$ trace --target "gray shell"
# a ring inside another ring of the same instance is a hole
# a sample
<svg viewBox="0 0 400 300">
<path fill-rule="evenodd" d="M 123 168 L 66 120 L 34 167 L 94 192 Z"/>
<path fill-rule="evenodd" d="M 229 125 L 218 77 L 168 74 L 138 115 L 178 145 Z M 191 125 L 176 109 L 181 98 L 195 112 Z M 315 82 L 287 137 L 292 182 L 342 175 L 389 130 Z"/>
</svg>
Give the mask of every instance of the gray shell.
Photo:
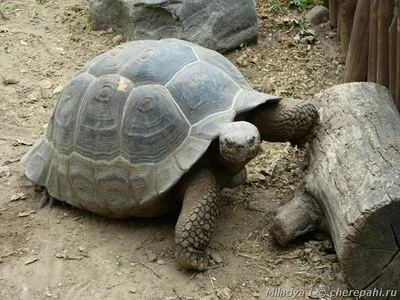
<svg viewBox="0 0 400 300">
<path fill-rule="evenodd" d="M 214 51 L 186 42 L 174 39 L 156 41 L 136 41 L 121 45 L 97 57 L 86 64 L 78 75 L 65 85 L 48 125 L 46 135 L 39 139 L 21 161 L 26 167 L 26 176 L 35 183 L 46 187 L 50 195 L 69 204 L 111 217 L 149 216 L 159 215 L 171 207 L 165 195 L 189 169 L 196 163 L 225 124 L 232 121 L 237 113 L 249 110 L 267 101 L 278 102 L 279 98 L 254 91 L 239 72 L 225 57 Z"/>
</svg>

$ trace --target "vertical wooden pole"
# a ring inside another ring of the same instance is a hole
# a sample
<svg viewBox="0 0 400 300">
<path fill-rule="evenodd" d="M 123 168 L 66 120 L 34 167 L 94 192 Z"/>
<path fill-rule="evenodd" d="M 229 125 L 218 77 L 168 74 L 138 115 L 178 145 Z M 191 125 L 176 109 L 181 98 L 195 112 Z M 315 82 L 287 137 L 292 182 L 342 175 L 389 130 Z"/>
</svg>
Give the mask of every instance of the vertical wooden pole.
<svg viewBox="0 0 400 300">
<path fill-rule="evenodd" d="M 389 88 L 389 29 L 393 16 L 394 0 L 387 0 L 383 1 L 379 1 L 378 12 L 378 34 L 377 67 L 377 75 L 376 82 L 388 88 Z"/>
<path fill-rule="evenodd" d="M 368 43 L 369 37 L 369 27 L 370 5 L 370 0 L 358 0 L 357 6 L 354 19 L 353 28 L 350 40 L 348 54 L 347 54 L 344 78 L 344 82 L 361 81 L 366 80 L 368 71 L 368 51 L 369 47 Z"/>
<path fill-rule="evenodd" d="M 340 32 L 340 36 L 342 55 L 343 60 L 345 63 L 346 59 L 350 40 L 353 24 L 354 16 L 357 5 L 358 0 L 339 0 L 339 2 L 338 25 Z"/>
<path fill-rule="evenodd" d="M 377 38 L 378 40 L 377 34 L 378 10 L 379 0 L 371 0 L 370 14 L 369 37 L 369 45 L 368 68 L 368 82 L 376 82 L 377 64 Z"/>
<path fill-rule="evenodd" d="M 338 15 L 338 0 L 329 0 L 329 15 L 330 25 L 332 28 L 336 28 L 337 27 Z"/>
<path fill-rule="evenodd" d="M 389 89 L 391 92 L 394 100 L 396 103 L 396 93 L 397 59 L 397 8 L 398 2 L 399 1 L 395 0 L 393 17 L 389 30 Z"/>
<path fill-rule="evenodd" d="M 400 111 L 400 3 L 398 4 L 397 19 L 397 60 L 396 64 L 397 66 L 396 87 L 396 105 L 399 111 Z"/>
</svg>

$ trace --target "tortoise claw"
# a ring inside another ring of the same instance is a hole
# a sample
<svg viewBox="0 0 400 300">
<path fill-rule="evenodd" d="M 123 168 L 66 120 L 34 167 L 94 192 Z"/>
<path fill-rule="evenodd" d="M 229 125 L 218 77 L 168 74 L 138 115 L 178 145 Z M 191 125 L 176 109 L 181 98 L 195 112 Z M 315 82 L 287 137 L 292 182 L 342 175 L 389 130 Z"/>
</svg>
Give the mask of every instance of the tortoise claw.
<svg viewBox="0 0 400 300">
<path fill-rule="evenodd" d="M 56 199 L 54 197 L 50 196 L 46 189 L 43 192 L 41 199 L 40 198 L 38 206 L 40 210 L 41 209 L 47 204 L 48 208 L 52 208 L 54 206 L 55 202 Z"/>
</svg>

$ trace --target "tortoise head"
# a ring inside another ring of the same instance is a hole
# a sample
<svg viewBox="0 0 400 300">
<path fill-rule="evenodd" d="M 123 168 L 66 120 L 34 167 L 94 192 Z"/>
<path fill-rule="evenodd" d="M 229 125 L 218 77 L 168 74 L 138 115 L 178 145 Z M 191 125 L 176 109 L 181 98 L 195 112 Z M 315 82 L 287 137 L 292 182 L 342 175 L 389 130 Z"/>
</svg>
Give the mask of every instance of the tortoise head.
<svg viewBox="0 0 400 300">
<path fill-rule="evenodd" d="M 229 123 L 222 128 L 219 138 L 220 152 L 223 158 L 235 165 L 244 165 L 256 156 L 260 149 L 261 144 L 259 131 L 255 126 L 250 123 L 244 121 L 235 122 Z"/>
</svg>

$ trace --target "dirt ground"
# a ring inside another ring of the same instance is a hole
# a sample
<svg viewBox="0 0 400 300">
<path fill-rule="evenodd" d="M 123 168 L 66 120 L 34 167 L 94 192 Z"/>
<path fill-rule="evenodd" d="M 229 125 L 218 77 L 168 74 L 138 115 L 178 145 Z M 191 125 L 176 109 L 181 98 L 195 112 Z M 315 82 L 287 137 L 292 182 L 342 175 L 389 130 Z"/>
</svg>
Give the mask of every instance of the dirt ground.
<svg viewBox="0 0 400 300">
<path fill-rule="evenodd" d="M 263 144 L 264 151 L 248 166 L 249 178 L 245 186 L 231 190 L 224 190 L 221 219 L 210 248 L 213 259 L 211 268 L 206 272 L 198 273 L 181 269 L 174 260 L 174 228 L 177 213 L 155 219 L 131 219 L 123 221 L 103 218 L 88 212 L 59 204 L 51 209 L 38 210 L 37 206 L 40 195 L 23 175 L 23 169 L 19 160 L 33 142 L 43 133 L 62 86 L 91 58 L 126 40 L 112 31 L 92 32 L 85 0 L 58 1 L 54 0 L 0 0 L 0 197 L 0 299 L 278 299 L 267 293 L 273 288 L 307 290 L 346 288 L 345 282 L 330 239 L 320 233 L 313 234 L 283 250 L 274 243 L 268 232 L 275 210 L 289 200 L 302 178 L 306 167 L 305 153 L 286 144 Z M 316 28 L 316 43 L 311 46 L 293 41 L 297 30 L 290 31 L 281 25 L 283 17 L 298 18 L 303 14 L 293 11 L 283 14 L 275 14 L 266 10 L 263 3 L 257 2 L 260 18 L 260 39 L 257 45 L 245 46 L 227 56 L 238 67 L 256 90 L 292 97 L 305 98 L 339 82 L 343 70 L 336 35 L 326 24 Z M 336 299 L 313 294 L 312 299 Z"/>
</svg>

